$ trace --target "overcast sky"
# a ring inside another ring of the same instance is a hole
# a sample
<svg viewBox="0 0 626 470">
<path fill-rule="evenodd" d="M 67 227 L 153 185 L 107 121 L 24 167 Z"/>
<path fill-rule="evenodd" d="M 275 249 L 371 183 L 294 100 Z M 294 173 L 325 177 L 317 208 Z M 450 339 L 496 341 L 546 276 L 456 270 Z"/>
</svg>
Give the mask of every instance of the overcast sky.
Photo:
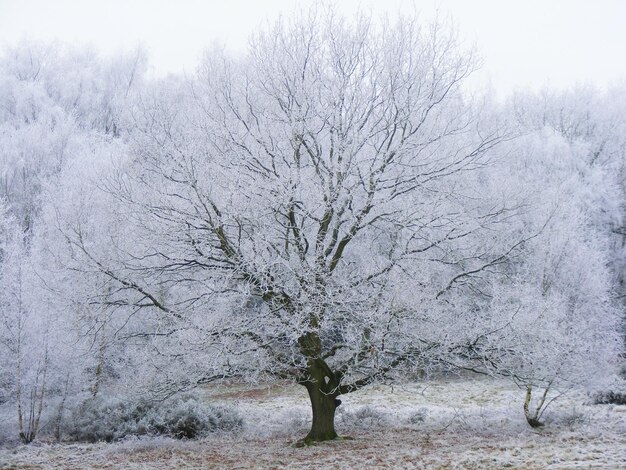
<svg viewBox="0 0 626 470">
<path fill-rule="evenodd" d="M 626 79 L 626 0 L 441 0 L 437 1 L 371 0 L 344 0 L 333 2 L 348 16 L 361 8 L 374 14 L 418 11 L 426 19 L 433 16 L 436 5 L 443 14 L 450 14 L 468 43 L 476 43 L 485 62 L 476 80 L 485 84 L 489 83 L 503 96 L 519 86 L 536 88 L 547 85 L 563 88 L 590 82 L 602 87 Z M 203 49 L 214 42 L 234 50 L 245 48 L 248 35 L 259 25 L 280 15 L 289 16 L 298 5 L 310 5 L 312 0 L 168 0 L 0 0 L 0 43 L 13 44 L 24 38 L 91 44 L 108 53 L 143 45 L 149 52 L 155 74 L 184 71 L 192 72 Z"/>
</svg>

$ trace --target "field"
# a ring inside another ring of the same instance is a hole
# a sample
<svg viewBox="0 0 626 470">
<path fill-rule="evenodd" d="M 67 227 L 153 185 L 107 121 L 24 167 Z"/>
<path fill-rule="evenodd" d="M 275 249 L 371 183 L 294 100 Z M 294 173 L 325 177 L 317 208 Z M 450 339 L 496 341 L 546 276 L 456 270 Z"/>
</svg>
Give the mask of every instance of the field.
<svg viewBox="0 0 626 470">
<path fill-rule="evenodd" d="M 196 441 L 184 441 L 162 438 L 136 439 L 113 444 L 61 444 L 45 443 L 0 449 L 0 468 L 29 469 L 51 469 L 118 468 L 141 469 L 189 468 L 198 469 L 309 468 L 348 469 L 371 468 L 517 468 L 521 469 L 626 468 L 626 406 L 590 405 L 588 396 L 581 392 L 573 392 L 552 403 L 545 416 L 546 426 L 534 430 L 525 423 L 522 412 L 523 392 L 506 382 L 463 379 L 431 382 L 401 386 L 375 386 L 344 397 L 337 418 L 337 431 L 348 439 L 301 448 L 292 445 L 307 432 L 309 413 L 306 394 L 302 387 L 283 384 L 273 384 L 250 389 L 233 384 L 205 389 L 207 402 L 236 405 L 245 420 L 245 428 L 237 434 L 222 434 Z"/>
</svg>

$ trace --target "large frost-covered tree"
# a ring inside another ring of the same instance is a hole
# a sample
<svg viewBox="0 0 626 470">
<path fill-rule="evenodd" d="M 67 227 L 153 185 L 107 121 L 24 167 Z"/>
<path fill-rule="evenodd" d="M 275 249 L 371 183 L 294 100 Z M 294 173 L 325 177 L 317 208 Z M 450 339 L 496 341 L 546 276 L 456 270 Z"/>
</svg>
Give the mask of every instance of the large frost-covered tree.
<svg viewBox="0 0 626 470">
<path fill-rule="evenodd" d="M 510 321 L 477 314 L 483 306 L 481 286 L 535 234 L 506 223 L 517 210 L 515 202 L 492 197 L 501 181 L 489 177 L 489 166 L 504 133 L 494 116 L 463 95 L 461 85 L 474 68 L 472 53 L 460 49 L 450 30 L 437 24 L 422 28 L 409 20 L 377 25 L 364 17 L 351 24 L 330 14 L 308 17 L 289 25 L 280 24 L 255 38 L 249 54 L 239 61 L 219 53 L 208 54 L 196 79 L 188 83 L 168 82 L 144 96 L 134 114 L 138 129 L 131 135 L 130 157 L 103 187 L 122 222 L 116 234 L 96 235 L 86 224 L 68 222 L 63 231 L 73 251 L 76 269 L 97 269 L 115 283 L 98 301 L 118 309 L 125 307 L 129 319 L 148 312 L 132 334 L 175 344 L 196 351 L 194 384 L 215 376 L 236 375 L 252 378 L 262 375 L 290 378 L 307 387 L 314 420 L 307 441 L 335 439 L 334 417 L 339 396 L 396 373 L 421 372 L 436 365 L 467 367 L 474 360 L 483 363 L 490 350 L 475 347 Z M 113 244 L 98 243 L 110 235 Z"/>
</svg>

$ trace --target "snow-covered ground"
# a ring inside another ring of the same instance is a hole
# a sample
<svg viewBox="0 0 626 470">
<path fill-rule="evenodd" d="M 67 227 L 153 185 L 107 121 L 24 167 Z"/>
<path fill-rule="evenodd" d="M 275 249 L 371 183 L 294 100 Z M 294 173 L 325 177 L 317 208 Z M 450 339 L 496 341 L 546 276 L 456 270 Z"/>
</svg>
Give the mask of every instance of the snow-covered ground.
<svg viewBox="0 0 626 470">
<path fill-rule="evenodd" d="M 532 430 L 525 422 L 522 411 L 524 392 L 505 382 L 467 379 L 395 386 L 376 386 L 342 397 L 343 403 L 338 411 L 337 426 L 339 434 L 353 438 L 302 448 L 293 447 L 293 443 L 306 434 L 310 416 L 305 389 L 294 385 L 269 385 L 251 390 L 233 385 L 205 389 L 207 401 L 216 404 L 236 405 L 246 421 L 244 430 L 236 434 L 216 435 L 197 441 L 184 441 L 162 438 L 128 440 L 114 444 L 38 444 L 0 449 L 0 468 L 61 468 L 65 469 L 108 468 L 148 469 L 159 468 L 335 468 L 339 469 L 380 468 L 555 468 L 626 468 L 626 406 L 591 405 L 585 393 L 571 393 L 554 402 L 545 414 L 546 427 Z"/>
</svg>

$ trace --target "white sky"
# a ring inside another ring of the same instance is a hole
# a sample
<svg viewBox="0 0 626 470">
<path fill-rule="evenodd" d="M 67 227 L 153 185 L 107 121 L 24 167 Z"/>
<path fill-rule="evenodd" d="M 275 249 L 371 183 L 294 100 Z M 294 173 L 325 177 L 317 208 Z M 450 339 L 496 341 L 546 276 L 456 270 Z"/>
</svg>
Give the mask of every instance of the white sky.
<svg viewBox="0 0 626 470">
<path fill-rule="evenodd" d="M 506 94 L 518 87 L 538 88 L 547 85 L 563 88 L 580 83 L 593 83 L 601 87 L 626 79 L 626 0 L 391 0 L 335 0 L 340 10 L 349 16 L 360 8 L 374 13 L 418 10 L 424 18 L 432 17 L 437 4 L 442 14 L 451 14 L 461 33 L 468 43 L 476 42 L 485 64 L 476 79 L 482 84 L 491 84 L 501 94 Z M 168 0 L 0 0 L 0 43 L 13 44 L 24 38 L 91 44 L 108 53 L 141 45 L 148 49 L 154 72 L 158 74 L 193 70 L 200 54 L 207 45 L 218 43 L 234 50 L 244 49 L 248 35 L 259 25 L 282 14 L 288 17 L 298 5 L 310 5 L 314 0 Z"/>
</svg>

